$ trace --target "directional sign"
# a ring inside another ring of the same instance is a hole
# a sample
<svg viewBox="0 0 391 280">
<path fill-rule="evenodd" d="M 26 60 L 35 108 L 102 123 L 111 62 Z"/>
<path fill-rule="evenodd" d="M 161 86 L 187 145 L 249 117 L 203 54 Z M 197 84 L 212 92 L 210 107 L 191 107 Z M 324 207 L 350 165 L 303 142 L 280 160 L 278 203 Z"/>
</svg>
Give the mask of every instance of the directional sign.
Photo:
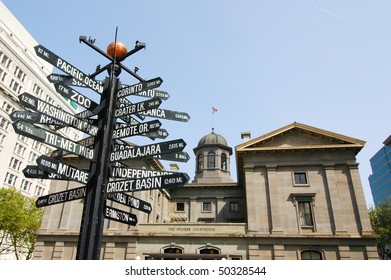
<svg viewBox="0 0 391 280">
<path fill-rule="evenodd" d="M 104 214 L 105 218 L 115 221 L 131 225 L 135 226 L 137 223 L 137 216 L 131 213 L 128 213 L 118 209 L 110 207 L 106 205 L 104 210 Z"/>
<path fill-rule="evenodd" d="M 74 101 L 75 102 L 86 109 L 91 111 L 98 107 L 99 105 L 95 102 L 89 98 L 78 92 L 66 85 L 61 83 L 55 83 L 54 86 L 57 92 L 64 97 Z"/>
<path fill-rule="evenodd" d="M 66 75 L 51 73 L 53 74 L 51 74 L 47 76 L 48 80 L 52 83 L 61 83 L 67 85 L 81 87 L 86 87 L 88 86 L 78 81 L 74 78 L 70 76 Z M 137 91 L 132 95 L 149 98 L 154 98 L 156 97 L 162 100 L 166 100 L 170 98 L 170 96 L 168 92 L 160 90 L 150 89 L 145 90 L 141 91 Z M 122 84 L 122 88 L 129 88 L 133 86 Z M 103 81 L 96 80 L 96 82 L 100 83 L 103 87 Z"/>
<path fill-rule="evenodd" d="M 79 119 L 72 114 L 58 108 L 54 106 L 49 103 L 45 102 L 34 96 L 25 92 L 18 97 L 22 105 L 33 110 L 51 117 L 59 121 L 69 125 L 79 130 L 91 135 L 96 135 L 98 128 L 92 125 L 87 121 L 83 119 Z"/>
<path fill-rule="evenodd" d="M 85 138 L 76 142 L 79 144 L 88 147 L 93 147 L 94 141 L 94 137 L 92 136 Z M 63 149 L 59 149 L 52 151 L 52 152 L 50 156 L 53 158 L 55 158 L 60 157 L 65 155 L 70 154 L 70 152 L 62 150 Z"/>
<path fill-rule="evenodd" d="M 144 82 L 142 82 L 126 87 L 124 87 L 118 90 L 117 95 L 119 97 L 125 97 L 129 95 L 134 95 L 138 93 L 141 93 L 150 89 L 156 88 L 160 86 L 163 81 L 160 77 L 156 77 L 158 78 L 151 79 Z"/>
<path fill-rule="evenodd" d="M 180 162 L 188 162 L 188 161 L 190 158 L 189 154 L 186 152 L 179 152 L 175 153 L 164 154 L 158 155 L 153 157 L 160 160 L 166 160 Z"/>
<path fill-rule="evenodd" d="M 127 126 L 117 129 L 116 128 L 113 132 L 113 139 L 118 139 L 127 137 L 155 131 L 159 129 L 161 125 L 161 121 L 155 120 L 154 121 L 143 123 L 141 123 L 137 125 Z"/>
<path fill-rule="evenodd" d="M 114 193 L 118 192 L 122 193 L 124 192 L 145 191 L 149 190 L 158 189 L 177 188 L 182 187 L 188 182 L 189 178 L 187 174 L 183 173 L 175 173 L 173 174 L 146 178 L 125 180 L 121 180 L 109 182 L 106 187 L 106 193 Z"/>
<path fill-rule="evenodd" d="M 139 113 L 145 116 L 154 117 L 171 120 L 178 121 L 186 122 L 190 120 L 190 116 L 186 113 L 184 112 L 180 112 L 163 109 L 158 108 L 156 109 L 152 109 Z"/>
<path fill-rule="evenodd" d="M 37 166 L 31 165 L 27 165 L 24 170 L 23 168 L 23 173 L 26 178 L 41 179 L 46 179 L 53 180 L 51 179 L 60 180 L 68 180 L 68 178 L 62 177 L 59 175 L 50 173 L 46 171 L 42 170 Z"/>
<path fill-rule="evenodd" d="M 83 198 L 86 196 L 86 188 L 84 187 L 80 187 L 78 188 L 72 189 L 60 192 L 54 193 L 39 197 L 36 201 L 36 207 L 38 208 L 48 206 L 55 204 L 67 202 Z"/>
<path fill-rule="evenodd" d="M 59 148 L 81 156 L 87 159 L 91 160 L 95 160 L 95 154 L 93 149 L 90 149 L 71 140 L 63 137 L 57 134 L 53 133 L 41 128 L 35 126 L 35 125 L 22 121 L 18 121 L 13 123 L 13 127 L 16 133 L 20 134 L 38 141 L 44 142 L 45 144 Z"/>
<path fill-rule="evenodd" d="M 53 158 L 42 155 L 41 156 L 37 158 L 37 163 L 39 167 L 40 168 L 49 172 L 57 174 L 68 178 L 69 179 L 82 183 L 87 184 L 87 183 L 89 179 L 90 173 L 84 170 L 81 170 L 75 167 L 61 162 Z"/>
<path fill-rule="evenodd" d="M 40 45 L 34 46 L 37 56 L 38 56 L 57 68 L 61 70 L 69 75 L 73 77 L 78 81 L 84 84 L 93 90 L 101 94 L 103 91 L 103 86 L 97 81 L 91 78 L 86 74 L 55 54 L 44 47 Z"/>
<path fill-rule="evenodd" d="M 173 174 L 172 172 L 164 171 L 150 170 L 133 168 L 119 167 L 113 167 L 111 173 L 111 178 L 118 178 L 137 179 L 144 178 L 161 176 L 165 175 L 169 175 Z"/>
<path fill-rule="evenodd" d="M 124 193 L 111 193 L 107 195 L 107 198 L 111 200 L 130 207 L 141 211 L 146 213 L 150 213 L 152 211 L 152 207 L 150 203 L 147 202 L 134 197 L 126 194 Z"/>
<path fill-rule="evenodd" d="M 125 160 L 135 158 L 139 158 L 152 156 L 167 153 L 175 152 L 179 152 L 183 150 L 186 144 L 182 139 L 177 139 L 179 140 L 175 140 L 148 145 L 142 146 L 137 146 L 130 148 L 127 146 L 122 147 L 118 145 L 118 150 L 110 153 L 110 161 L 113 162 Z"/>
<path fill-rule="evenodd" d="M 117 108 L 115 111 L 115 117 L 120 117 L 141 112 L 159 107 L 162 102 L 159 98 L 154 98 L 149 100 L 137 103 L 131 104 L 133 105 Z"/>
<path fill-rule="evenodd" d="M 10 116 L 11 120 L 14 121 L 23 120 L 30 123 L 35 123 L 51 125 L 63 125 L 63 122 L 61 122 L 46 115 L 37 112 L 23 111 L 13 111 Z"/>
</svg>

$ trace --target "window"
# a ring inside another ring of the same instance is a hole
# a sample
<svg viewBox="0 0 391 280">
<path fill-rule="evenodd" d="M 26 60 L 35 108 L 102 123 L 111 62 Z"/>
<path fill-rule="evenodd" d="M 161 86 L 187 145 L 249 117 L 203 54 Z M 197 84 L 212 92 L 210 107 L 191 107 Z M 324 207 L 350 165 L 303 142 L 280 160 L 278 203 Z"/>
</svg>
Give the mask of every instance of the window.
<svg viewBox="0 0 391 280">
<path fill-rule="evenodd" d="M 202 207 L 202 211 L 205 212 L 210 212 L 212 211 L 211 206 L 211 202 L 203 202 Z"/>
<path fill-rule="evenodd" d="M 26 76 L 26 74 L 17 66 L 15 67 L 14 76 L 16 77 L 23 82 Z"/>
<path fill-rule="evenodd" d="M 5 135 L 1 133 L 0 134 L 0 145 L 1 147 L 4 143 L 4 140 L 6 136 L 7 135 Z"/>
<path fill-rule="evenodd" d="M 321 252 L 313 250 L 305 250 L 300 252 L 300 256 L 301 260 L 321 260 L 323 259 L 322 254 Z"/>
<path fill-rule="evenodd" d="M 201 171 L 203 168 L 203 158 L 201 154 L 199 154 L 197 158 L 197 171 Z"/>
<path fill-rule="evenodd" d="M 7 173 L 5 177 L 4 183 L 9 184 L 7 185 L 12 185 L 12 186 L 14 185 L 17 178 L 18 177 L 13 174 L 9 173 Z"/>
<path fill-rule="evenodd" d="M 19 155 L 22 156 L 23 156 L 24 152 L 25 152 L 26 148 L 18 143 L 16 143 L 14 148 L 14 152 Z"/>
<path fill-rule="evenodd" d="M 9 165 L 9 167 L 15 170 L 19 171 L 21 165 L 21 161 L 17 159 L 13 158 L 12 157 Z"/>
<path fill-rule="evenodd" d="M 208 157 L 207 168 L 210 169 L 214 169 L 215 167 L 215 154 L 214 152 L 210 152 L 208 153 Z"/>
<path fill-rule="evenodd" d="M 226 154 L 223 153 L 221 156 L 221 169 L 226 171 L 227 169 L 227 158 Z"/>
<path fill-rule="evenodd" d="M 10 123 L 10 122 L 5 119 L 0 117 L 0 127 L 4 129 L 5 130 L 7 130 Z"/>
<path fill-rule="evenodd" d="M 239 212 L 239 203 L 237 202 L 230 202 L 230 212 Z"/>
<path fill-rule="evenodd" d="M 295 186 L 300 185 L 308 185 L 308 183 L 307 172 L 295 172 L 293 173 L 294 179 L 294 184 Z"/>
<path fill-rule="evenodd" d="M 203 248 L 205 249 L 200 249 L 199 252 L 201 254 L 220 254 L 220 250 L 216 248 Z"/>
<path fill-rule="evenodd" d="M 307 201 L 303 202 L 298 202 L 298 208 L 300 221 L 300 225 L 303 226 L 307 226 L 312 227 L 313 225 L 313 220 L 311 206 L 311 202 Z"/>
<path fill-rule="evenodd" d="M 184 202 L 177 202 L 176 205 L 176 211 L 179 212 L 184 212 L 185 210 L 185 206 Z"/>
<path fill-rule="evenodd" d="M 1 60 L 1 64 L 2 64 L 7 68 L 9 68 L 11 61 L 4 53 L 3 56 Z"/>
<path fill-rule="evenodd" d="M 9 103 L 5 102 L 4 101 L 2 108 L 3 110 L 9 114 L 12 113 L 12 112 L 14 109 Z"/>
<path fill-rule="evenodd" d="M 23 179 L 21 185 L 20 189 L 22 189 L 24 191 L 29 192 L 30 190 L 30 186 L 31 188 L 32 183 L 28 181 Z"/>
</svg>

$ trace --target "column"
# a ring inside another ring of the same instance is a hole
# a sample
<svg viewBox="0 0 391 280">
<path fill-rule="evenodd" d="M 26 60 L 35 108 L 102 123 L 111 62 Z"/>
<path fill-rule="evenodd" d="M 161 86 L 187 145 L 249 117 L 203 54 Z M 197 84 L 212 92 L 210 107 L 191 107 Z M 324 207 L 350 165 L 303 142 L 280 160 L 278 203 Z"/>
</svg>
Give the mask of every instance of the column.
<svg viewBox="0 0 391 280">
<path fill-rule="evenodd" d="M 196 222 L 198 218 L 197 209 L 197 198 L 195 197 L 190 197 L 190 207 L 189 212 L 190 216 L 189 218 L 190 222 Z"/>
<path fill-rule="evenodd" d="M 334 225 L 332 225 L 332 232 L 335 234 L 342 234 L 346 232 L 344 225 L 343 217 L 344 215 L 342 205 L 338 194 L 336 178 L 335 172 L 334 165 L 326 165 L 324 166 L 326 177 L 326 182 L 329 194 L 330 200 L 328 204 L 331 208 L 332 221 L 334 221 Z"/>
<path fill-rule="evenodd" d="M 270 198 L 270 203 L 271 223 L 272 233 L 282 233 L 281 214 L 282 216 L 280 205 L 280 201 L 279 190 L 277 182 L 277 171 L 276 173 L 277 166 L 267 166 L 267 170 L 268 186 Z"/>
<path fill-rule="evenodd" d="M 225 217 L 223 207 L 224 209 L 224 197 L 216 197 L 216 215 L 215 221 L 218 222 L 224 222 Z"/>
<path fill-rule="evenodd" d="M 63 253 L 64 249 L 64 242 L 60 242 L 59 241 L 55 242 L 52 258 L 52 260 L 61 260 L 62 258 Z"/>
</svg>

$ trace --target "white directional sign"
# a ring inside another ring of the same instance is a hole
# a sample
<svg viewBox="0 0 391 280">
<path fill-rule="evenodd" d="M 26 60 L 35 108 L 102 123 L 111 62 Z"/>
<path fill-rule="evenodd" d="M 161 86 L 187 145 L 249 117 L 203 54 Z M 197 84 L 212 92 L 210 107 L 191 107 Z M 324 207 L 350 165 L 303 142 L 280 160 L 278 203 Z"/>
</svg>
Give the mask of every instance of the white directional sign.
<svg viewBox="0 0 391 280">
<path fill-rule="evenodd" d="M 91 135 L 96 135 L 98 128 L 92 125 L 87 121 L 83 119 L 79 119 L 72 114 L 58 108 L 54 106 L 49 103 L 43 101 L 36 97 L 32 95 L 27 93 L 22 93 L 24 94 L 19 95 L 19 99 L 22 105 L 26 107 L 39 112 L 55 119 L 79 130 Z"/>
<path fill-rule="evenodd" d="M 87 159 L 95 161 L 95 154 L 93 149 L 90 149 L 71 140 L 63 137 L 59 135 L 48 131 L 23 121 L 18 121 L 13 123 L 13 127 L 16 133 L 20 134 L 38 141 L 43 142 L 48 145 L 56 147 L 70 152 L 81 156 Z"/>
<path fill-rule="evenodd" d="M 103 91 L 103 87 L 99 82 L 94 80 L 77 68 L 55 54 L 46 48 L 40 45 L 34 46 L 37 56 L 38 56 L 57 68 L 61 70 L 67 74 L 73 77 L 78 81 L 84 84 L 88 87 L 97 92 L 101 94 Z"/>
</svg>

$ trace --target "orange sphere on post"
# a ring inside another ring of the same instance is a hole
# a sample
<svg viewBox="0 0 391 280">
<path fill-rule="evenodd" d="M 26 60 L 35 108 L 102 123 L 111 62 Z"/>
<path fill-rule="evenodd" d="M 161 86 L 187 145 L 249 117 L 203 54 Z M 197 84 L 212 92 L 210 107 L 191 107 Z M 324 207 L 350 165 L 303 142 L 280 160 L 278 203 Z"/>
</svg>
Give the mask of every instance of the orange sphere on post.
<svg viewBox="0 0 391 280">
<path fill-rule="evenodd" d="M 109 44 L 107 48 L 107 54 L 112 57 L 114 57 L 114 51 L 116 52 L 116 56 L 117 58 L 121 57 L 127 53 L 127 47 L 121 42 L 113 42 Z"/>
</svg>

